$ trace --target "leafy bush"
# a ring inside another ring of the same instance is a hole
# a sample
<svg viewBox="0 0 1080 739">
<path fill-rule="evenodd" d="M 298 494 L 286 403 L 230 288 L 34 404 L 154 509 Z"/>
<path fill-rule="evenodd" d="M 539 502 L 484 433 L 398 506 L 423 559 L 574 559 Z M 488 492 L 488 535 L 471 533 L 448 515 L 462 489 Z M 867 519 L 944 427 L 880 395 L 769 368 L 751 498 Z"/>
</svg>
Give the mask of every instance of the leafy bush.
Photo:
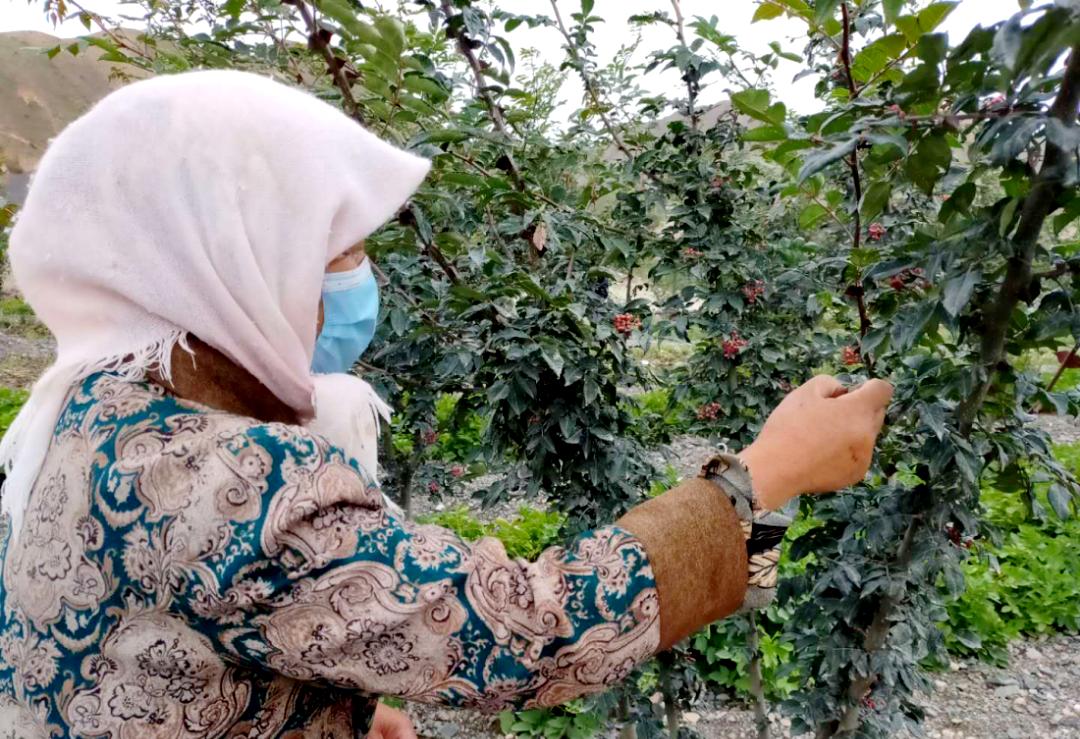
<svg viewBox="0 0 1080 739">
<path fill-rule="evenodd" d="M 567 518 L 558 512 L 541 510 L 527 506 L 520 507 L 516 516 L 512 519 L 499 518 L 491 522 L 481 522 L 464 505 L 445 511 L 417 518 L 420 523 L 431 523 L 450 529 L 467 541 L 473 541 L 482 537 L 489 536 L 499 539 L 504 545 L 509 556 L 534 560 L 545 549 L 558 541 Z"/>
<path fill-rule="evenodd" d="M 535 709 L 518 712 L 504 712 L 500 714 L 500 726 L 504 734 L 512 734 L 518 737 L 541 737 L 545 739 L 588 739 L 595 736 L 602 730 L 604 723 L 598 715 L 590 710 L 585 701 L 576 700 L 554 709 Z"/>
<path fill-rule="evenodd" d="M 1032 521 L 1021 499 L 989 487 L 983 490 L 982 501 L 987 508 L 989 521 L 1002 539 L 999 545 L 985 540 L 974 545 L 974 554 L 964 564 L 965 591 L 947 606 L 948 618 L 941 625 L 947 647 L 952 653 L 976 655 L 997 663 L 1004 662 L 1008 642 L 1020 636 L 1080 630 L 1080 521 L 1075 517 L 1063 520 L 1052 514 L 1040 520 Z M 1055 456 L 1074 471 L 1080 466 L 1080 444 L 1055 446 Z M 1043 507 L 1050 509 L 1043 490 Z"/>
<path fill-rule="evenodd" d="M 28 391 L 0 386 L 0 436 L 2 436 L 7 430 L 29 395 Z"/>
<path fill-rule="evenodd" d="M 633 421 L 631 431 L 643 444 L 652 445 L 667 443 L 675 436 L 690 432 L 693 415 L 691 403 L 675 401 L 671 388 L 661 387 L 632 395 L 626 399 L 625 405 Z"/>
</svg>

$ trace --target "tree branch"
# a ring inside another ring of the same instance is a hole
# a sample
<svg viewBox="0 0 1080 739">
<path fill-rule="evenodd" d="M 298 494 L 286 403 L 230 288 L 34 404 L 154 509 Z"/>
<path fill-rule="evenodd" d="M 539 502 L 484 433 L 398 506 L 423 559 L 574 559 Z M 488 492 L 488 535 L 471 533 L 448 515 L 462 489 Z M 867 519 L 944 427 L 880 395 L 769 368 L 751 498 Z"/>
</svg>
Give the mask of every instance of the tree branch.
<svg viewBox="0 0 1080 739">
<path fill-rule="evenodd" d="M 466 61 L 472 73 L 476 85 L 477 95 L 484 104 L 494 128 L 508 140 L 513 140 L 501 107 L 497 104 L 488 91 L 484 76 L 483 68 L 469 44 L 469 39 L 462 30 L 454 33 L 457 48 L 459 52 Z M 507 160 L 507 170 L 517 190 L 524 191 L 525 187 L 524 180 L 511 154 L 508 151 L 505 155 Z M 441 0 L 441 7 L 448 25 L 454 14 L 454 10 L 450 0 Z"/>
<path fill-rule="evenodd" d="M 998 364 L 1004 359 L 1008 328 L 1013 311 L 1027 292 L 1032 280 L 1032 265 L 1039 237 L 1045 220 L 1058 206 L 1058 200 L 1063 188 L 1063 178 L 1070 156 L 1048 137 L 1042 166 L 1023 204 L 1018 225 L 1012 240 L 1013 254 L 1008 260 L 1005 276 L 997 296 L 986 311 L 980 353 L 984 379 L 957 408 L 957 425 L 962 435 L 969 436 L 980 409 L 990 389 Z M 1065 69 L 1060 90 L 1050 110 L 1050 115 L 1071 128 L 1075 126 L 1080 102 L 1080 46 L 1073 46 Z"/>
</svg>

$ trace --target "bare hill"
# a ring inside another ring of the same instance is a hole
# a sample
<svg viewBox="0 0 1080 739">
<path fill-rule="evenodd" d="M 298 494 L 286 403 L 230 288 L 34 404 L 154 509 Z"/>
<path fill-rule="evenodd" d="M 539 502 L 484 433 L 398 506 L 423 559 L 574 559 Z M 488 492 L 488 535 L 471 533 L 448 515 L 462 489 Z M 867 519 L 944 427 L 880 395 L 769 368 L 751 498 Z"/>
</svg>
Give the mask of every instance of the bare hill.
<svg viewBox="0 0 1080 739">
<path fill-rule="evenodd" d="M 38 32 L 0 32 L 0 160 L 11 173 L 25 173 L 33 170 L 52 137 L 109 92 L 123 83 L 112 74 L 115 63 L 100 61 L 101 51 L 93 46 L 74 56 L 64 50 L 51 59 L 45 52 L 59 44 L 69 44 L 73 42 Z M 125 70 L 129 75 L 133 69 L 125 66 Z"/>
</svg>

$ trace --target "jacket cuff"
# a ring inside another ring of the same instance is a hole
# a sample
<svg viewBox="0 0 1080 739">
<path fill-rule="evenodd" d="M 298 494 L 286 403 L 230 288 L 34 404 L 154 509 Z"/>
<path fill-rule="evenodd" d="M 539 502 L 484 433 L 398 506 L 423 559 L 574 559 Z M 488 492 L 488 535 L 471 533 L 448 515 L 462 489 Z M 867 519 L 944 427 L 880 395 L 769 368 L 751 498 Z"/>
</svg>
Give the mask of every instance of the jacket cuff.
<svg viewBox="0 0 1080 739">
<path fill-rule="evenodd" d="M 643 544 L 653 571 L 660 607 L 660 651 L 668 648 L 701 628 L 738 610 L 747 591 L 748 569 L 746 540 L 732 504 L 718 486 L 702 478 L 695 478 L 633 508 L 615 524 L 633 535 Z"/>
</svg>

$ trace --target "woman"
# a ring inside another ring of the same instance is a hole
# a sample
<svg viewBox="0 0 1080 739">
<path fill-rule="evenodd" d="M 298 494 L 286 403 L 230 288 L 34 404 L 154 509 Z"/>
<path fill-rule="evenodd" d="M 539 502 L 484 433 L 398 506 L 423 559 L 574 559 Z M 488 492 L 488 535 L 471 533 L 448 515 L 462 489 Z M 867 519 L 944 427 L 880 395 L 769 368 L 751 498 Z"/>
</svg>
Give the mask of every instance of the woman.
<svg viewBox="0 0 1080 739">
<path fill-rule="evenodd" d="M 426 175 L 428 163 L 384 144 L 331 107 L 299 91 L 246 73 L 202 72 L 139 82 L 114 93 L 59 135 L 43 159 L 11 241 L 11 266 L 25 297 L 58 340 L 58 354 L 0 447 L 8 478 L 4 489 L 0 621 L 0 725 L 23 737 L 249 737 L 414 736 L 405 716 L 373 702 L 378 694 L 487 710 L 556 704 L 615 684 L 637 664 L 719 617 L 768 600 L 785 519 L 775 512 L 798 493 L 836 490 L 864 476 L 892 390 L 874 381 L 848 393 L 832 378 L 817 377 L 785 398 L 741 457 L 719 453 L 700 477 L 642 504 L 611 526 L 588 532 L 569 549 L 551 548 L 533 564 L 511 560 L 495 539 L 466 544 L 445 529 L 406 523 L 385 505 L 372 476 L 375 462 L 361 442 L 379 410 L 365 384 L 344 374 L 311 375 L 310 367 L 344 373 L 371 338 L 378 296 L 361 252 L 363 239 L 394 214 Z"/>
</svg>

